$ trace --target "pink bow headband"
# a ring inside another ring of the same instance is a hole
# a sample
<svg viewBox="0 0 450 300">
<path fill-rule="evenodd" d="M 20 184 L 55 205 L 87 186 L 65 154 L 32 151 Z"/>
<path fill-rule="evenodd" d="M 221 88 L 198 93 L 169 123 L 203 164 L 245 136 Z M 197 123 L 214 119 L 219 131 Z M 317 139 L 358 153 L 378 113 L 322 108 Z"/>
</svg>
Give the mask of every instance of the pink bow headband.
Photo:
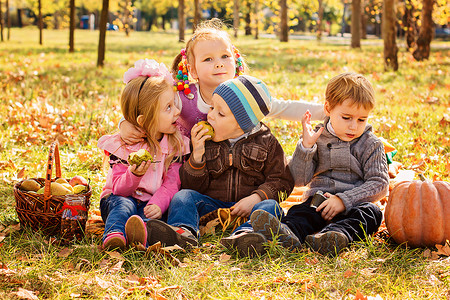
<svg viewBox="0 0 450 300">
<path fill-rule="evenodd" d="M 123 82 L 126 84 L 133 79 L 142 76 L 152 77 L 156 76 L 160 76 L 165 78 L 168 82 L 173 83 L 173 79 L 171 74 L 167 68 L 163 63 L 159 63 L 152 59 L 143 59 L 136 61 L 134 67 L 129 68 L 124 74 L 123 78 Z"/>
</svg>

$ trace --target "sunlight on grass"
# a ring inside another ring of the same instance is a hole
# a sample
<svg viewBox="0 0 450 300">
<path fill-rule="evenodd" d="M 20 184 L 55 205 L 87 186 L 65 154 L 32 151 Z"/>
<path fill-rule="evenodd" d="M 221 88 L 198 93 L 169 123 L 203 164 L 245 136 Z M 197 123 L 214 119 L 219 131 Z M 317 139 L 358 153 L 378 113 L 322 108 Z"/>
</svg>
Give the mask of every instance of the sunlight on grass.
<svg viewBox="0 0 450 300">
<path fill-rule="evenodd" d="M 336 257 L 324 257 L 305 248 L 298 252 L 290 252 L 273 242 L 267 242 L 267 254 L 253 259 L 239 257 L 219 245 L 220 233 L 203 238 L 205 246 L 193 252 L 173 252 L 182 264 L 175 266 L 164 256 L 146 256 L 132 249 L 124 253 L 118 258 L 99 250 L 100 240 L 89 237 L 70 248 L 74 250 L 66 258 L 58 255 L 65 247 L 53 243 L 49 238 L 28 230 L 10 233 L 0 244 L 0 282 L 0 299 L 8 299 L 19 287 L 39 292 L 38 297 L 48 299 L 98 298 L 119 299 L 149 299 L 160 288 L 169 288 L 160 292 L 168 299 L 353 299 L 357 291 L 366 296 L 380 295 L 383 299 L 448 299 L 450 295 L 450 259 L 429 260 L 423 257 L 423 249 L 410 249 L 370 237 L 368 241 L 355 243 Z M 97 139 L 104 134 L 115 132 L 121 115 L 119 99 L 123 85 L 122 74 L 140 58 L 153 58 L 169 66 L 183 44 L 178 42 L 176 33 L 132 32 L 128 39 L 122 32 L 108 32 L 105 68 L 96 68 L 98 32 L 76 30 L 75 53 L 68 54 L 68 31 L 44 31 L 44 45 L 39 47 L 37 29 L 11 29 L 11 41 L 0 43 L 0 115 L 1 119 L 0 152 L 1 169 L 0 188 L 0 230 L 18 221 L 14 208 L 13 186 L 21 169 L 24 177 L 45 177 L 49 144 L 55 139 L 59 139 L 63 177 L 69 178 L 78 174 L 90 179 L 92 188 L 91 208 L 98 208 L 101 190 L 105 181 L 102 152 L 97 148 Z M 450 181 L 450 42 L 433 42 L 430 60 L 416 63 L 403 48 L 399 53 L 400 71 L 384 72 L 381 43 L 366 44 L 359 50 L 351 50 L 348 46 L 323 42 L 294 40 L 287 43 L 241 36 L 235 43 L 250 65 L 250 74 L 265 80 L 275 98 L 302 99 L 323 104 L 325 87 L 330 78 L 344 71 L 355 71 L 367 76 L 375 88 L 377 103 L 370 121 L 376 134 L 385 138 L 399 150 L 394 159 L 404 164 L 404 168 L 422 172 L 430 179 Z M 301 132 L 301 123 L 267 119 L 267 123 L 279 140 L 288 156 L 292 155 Z M 222 262 L 223 255 L 231 256 Z"/>
</svg>

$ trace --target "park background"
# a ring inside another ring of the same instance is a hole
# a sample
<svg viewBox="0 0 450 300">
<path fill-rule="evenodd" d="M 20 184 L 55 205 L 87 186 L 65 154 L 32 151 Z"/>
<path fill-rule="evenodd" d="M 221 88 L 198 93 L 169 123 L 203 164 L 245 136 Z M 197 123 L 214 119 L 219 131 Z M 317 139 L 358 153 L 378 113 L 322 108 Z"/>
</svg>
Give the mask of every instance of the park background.
<svg viewBox="0 0 450 300">
<path fill-rule="evenodd" d="M 116 131 L 121 115 L 119 101 L 123 86 L 122 75 L 137 59 L 152 58 L 168 65 L 184 45 L 180 40 L 189 38 L 195 25 L 195 2 L 184 2 L 185 10 L 179 11 L 180 1 L 137 1 L 130 3 L 110 1 L 102 30 L 98 30 L 103 1 L 74 1 L 73 29 L 70 29 L 70 1 L 41 1 L 42 24 L 39 20 L 38 1 L 8 1 L 10 18 L 6 19 L 5 0 L 2 0 L 2 40 L 0 50 L 0 299 L 124 299 L 244 299 L 450 299 L 450 253 L 434 248 L 411 248 L 394 243 L 382 234 L 371 237 L 365 243 L 356 243 L 336 257 L 325 257 L 305 249 L 292 253 L 271 242 L 266 255 L 252 259 L 242 258 L 218 245 L 222 234 L 218 232 L 205 238 L 203 247 L 188 253 L 180 250 L 144 253 L 134 249 L 122 253 L 101 251 L 98 237 L 91 235 L 73 245 L 60 245 L 56 239 L 19 226 L 12 186 L 23 178 L 44 177 L 49 147 L 52 141 L 59 140 L 63 178 L 81 175 L 90 179 L 92 190 L 91 215 L 98 208 L 100 191 L 105 181 L 102 152 L 96 146 L 98 137 Z M 265 80 L 274 97 L 323 103 L 326 84 L 330 78 L 346 70 L 362 73 L 373 83 L 376 93 L 377 104 L 370 120 L 376 134 L 390 142 L 397 150 L 394 160 L 402 164 L 402 169 L 423 175 L 431 181 L 449 181 L 450 175 L 450 42 L 435 33 L 448 26 L 448 2 L 433 1 L 430 28 L 422 30 L 424 1 L 394 2 L 394 34 L 388 37 L 382 32 L 385 2 L 360 1 L 360 20 L 372 16 L 375 23 L 355 32 L 351 29 L 353 3 L 322 1 L 324 29 L 318 27 L 319 3 L 287 1 L 287 27 L 282 25 L 282 2 L 260 1 L 257 15 L 253 2 L 239 1 L 239 25 L 235 27 L 234 1 L 200 1 L 201 11 L 224 19 L 229 25 L 229 32 L 250 67 L 249 74 Z M 301 132 L 301 123 L 267 119 L 267 123 L 279 140 L 288 156 L 292 154 Z M 430 35 L 428 57 L 419 57 L 421 32 Z M 404 26 L 405 13 L 414 8 L 413 31 Z M 96 15 L 93 29 L 84 29 L 84 16 Z M 250 2 L 250 35 L 245 20 Z M 398 66 L 391 65 L 393 48 Z M 22 24 L 16 23 L 18 14 L 22 15 Z M 185 26 L 179 26 L 180 13 Z"/>
</svg>

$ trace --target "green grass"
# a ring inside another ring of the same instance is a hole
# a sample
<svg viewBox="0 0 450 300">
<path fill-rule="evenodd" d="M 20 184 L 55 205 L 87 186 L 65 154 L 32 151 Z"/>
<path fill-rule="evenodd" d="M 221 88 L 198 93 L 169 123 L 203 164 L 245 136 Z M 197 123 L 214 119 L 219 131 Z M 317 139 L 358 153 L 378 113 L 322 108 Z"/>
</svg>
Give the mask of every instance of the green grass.
<svg viewBox="0 0 450 300">
<path fill-rule="evenodd" d="M 128 292 L 131 299 L 149 298 L 158 288 L 173 287 L 159 293 L 169 299 L 312 299 L 353 299 L 358 291 L 364 295 L 386 299 L 448 299 L 450 295 L 450 259 L 430 260 L 423 257 L 423 249 L 410 249 L 371 238 L 366 243 L 356 243 L 336 258 L 324 257 L 306 250 L 291 253 L 271 243 L 268 254 L 254 259 L 240 258 L 218 246 L 220 235 L 204 238 L 208 244 L 194 252 L 173 252 L 182 265 L 174 268 L 163 256 L 146 256 L 134 250 L 125 252 L 121 261 L 98 249 L 99 240 L 87 239 L 70 248 L 74 251 L 67 257 L 57 256 L 64 247 L 50 243 L 49 239 L 35 232 L 24 230 L 8 235 L 0 244 L 0 299 L 11 299 L 19 288 L 35 291 L 41 299 L 106 298 L 123 299 Z M 97 139 L 104 134 L 114 132 L 121 116 L 119 98 L 123 84 L 121 79 L 124 72 L 139 58 L 154 58 L 169 65 L 182 46 L 175 33 L 132 32 L 129 38 L 119 32 L 108 32 L 105 68 L 96 68 L 98 32 L 76 31 L 75 53 L 68 54 L 68 31 L 44 31 L 44 46 L 38 46 L 38 31 L 33 29 L 11 29 L 11 41 L 0 43 L 0 230 L 18 221 L 14 207 L 13 184 L 19 180 L 18 175 L 24 171 L 23 177 L 44 177 L 49 144 L 56 138 L 60 141 L 60 152 L 63 178 L 77 174 L 90 178 L 93 190 L 91 208 L 98 208 L 100 192 L 105 180 L 102 164 L 102 154 L 96 146 Z M 275 97 L 323 102 L 326 83 L 333 76 L 346 70 L 360 72 L 369 78 L 376 90 L 377 105 L 370 120 L 377 135 L 385 137 L 399 150 L 395 158 L 408 169 L 414 169 L 431 179 L 450 181 L 450 150 L 450 42 L 433 42 L 430 60 L 423 62 L 412 61 L 411 54 L 402 49 L 399 54 L 400 71 L 384 72 L 382 43 L 364 42 L 361 50 L 351 50 L 348 45 L 298 40 L 282 43 L 275 40 L 240 37 L 235 43 L 250 64 L 250 74 L 265 80 Z M 288 155 L 292 154 L 301 131 L 300 123 L 268 119 L 268 124 L 279 139 Z M 147 279 L 146 288 L 126 290 L 136 285 L 132 280 L 133 276 Z M 220 257 L 224 253 L 233 255 L 229 261 Z M 158 282 L 158 286 L 151 286 L 150 278 Z M 203 277 L 197 276 L 202 270 L 207 274 Z"/>
</svg>

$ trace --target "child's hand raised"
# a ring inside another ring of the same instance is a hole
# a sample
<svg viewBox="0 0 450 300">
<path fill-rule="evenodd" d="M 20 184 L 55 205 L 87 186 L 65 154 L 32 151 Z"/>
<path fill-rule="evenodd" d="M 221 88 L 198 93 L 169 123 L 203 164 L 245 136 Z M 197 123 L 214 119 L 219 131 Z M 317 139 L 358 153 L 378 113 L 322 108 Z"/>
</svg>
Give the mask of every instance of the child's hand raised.
<svg viewBox="0 0 450 300">
<path fill-rule="evenodd" d="M 342 201 L 339 197 L 335 195 L 331 195 L 330 193 L 326 193 L 324 194 L 328 199 L 323 202 L 319 207 L 317 207 L 316 211 L 321 213 L 322 218 L 328 221 L 332 219 L 338 214 L 345 211 L 345 207 Z"/>
<path fill-rule="evenodd" d="M 308 148 L 312 148 L 323 131 L 324 127 L 320 128 L 317 132 L 315 132 L 311 125 L 311 114 L 308 109 L 303 116 L 302 118 L 303 136 L 302 141 L 303 147 Z"/>
<path fill-rule="evenodd" d="M 129 167 L 131 172 L 135 175 L 138 176 L 143 176 L 146 172 L 150 166 L 152 162 L 150 160 L 148 161 L 143 161 L 139 166 L 135 165 L 132 165 Z"/>
<path fill-rule="evenodd" d="M 140 128 L 125 120 L 120 123 L 119 127 L 120 135 L 122 139 L 126 144 L 131 145 L 144 141 L 144 139 L 146 136 L 145 132 Z"/>
<path fill-rule="evenodd" d="M 196 124 L 192 127 L 191 132 L 191 140 L 193 149 L 191 155 L 193 158 L 195 162 L 201 162 L 203 158 L 203 156 L 205 152 L 205 140 L 211 137 L 210 135 L 205 135 L 206 132 L 208 132 L 208 129 L 203 127 L 203 125 Z"/>
</svg>

